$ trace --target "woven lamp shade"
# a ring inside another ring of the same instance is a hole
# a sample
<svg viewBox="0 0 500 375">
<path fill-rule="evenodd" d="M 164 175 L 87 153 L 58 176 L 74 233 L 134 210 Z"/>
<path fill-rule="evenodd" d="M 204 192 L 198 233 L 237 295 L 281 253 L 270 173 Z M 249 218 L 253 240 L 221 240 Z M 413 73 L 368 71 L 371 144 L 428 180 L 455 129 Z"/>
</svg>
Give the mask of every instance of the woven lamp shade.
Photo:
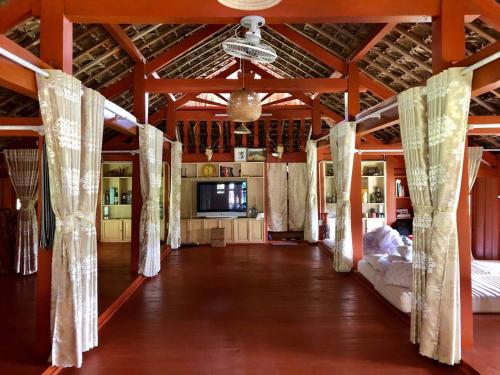
<svg viewBox="0 0 500 375">
<path fill-rule="evenodd" d="M 236 122 L 253 122 L 260 118 L 262 110 L 260 99 L 257 93 L 243 89 L 231 93 L 227 106 L 227 114 L 230 120 Z"/>
<path fill-rule="evenodd" d="M 225 6 L 235 9 L 244 10 L 260 10 L 270 8 L 276 5 L 282 1 L 280 0 L 218 0 L 218 2 Z"/>
</svg>

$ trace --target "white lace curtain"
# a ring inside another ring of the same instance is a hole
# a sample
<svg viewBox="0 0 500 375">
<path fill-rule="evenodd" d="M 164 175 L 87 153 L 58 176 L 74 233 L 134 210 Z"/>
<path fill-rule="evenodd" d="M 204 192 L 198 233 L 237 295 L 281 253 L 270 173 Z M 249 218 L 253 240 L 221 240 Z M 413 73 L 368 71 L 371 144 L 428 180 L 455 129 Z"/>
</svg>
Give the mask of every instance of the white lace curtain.
<svg viewBox="0 0 500 375">
<path fill-rule="evenodd" d="M 315 141 L 311 140 L 306 143 L 307 163 L 307 193 L 306 208 L 304 226 L 304 239 L 309 242 L 313 243 L 318 241 L 319 235 L 318 209 L 317 200 L 317 146 Z"/>
<path fill-rule="evenodd" d="M 291 231 L 302 231 L 304 228 L 306 205 L 307 195 L 307 163 L 288 163 L 288 226 Z"/>
<path fill-rule="evenodd" d="M 35 206 L 37 199 L 38 167 L 38 150 L 34 149 L 6 149 L 4 153 L 10 179 L 13 185 L 17 198 L 20 200 L 21 206 L 17 216 L 16 249 L 14 261 L 14 271 L 23 275 L 31 274 L 37 271 L 38 239 L 38 230 Z"/>
<path fill-rule="evenodd" d="M 144 125 L 144 128 L 139 129 L 141 189 L 143 203 L 141 212 L 140 223 L 140 252 L 138 272 L 147 277 L 151 277 L 157 275 L 160 270 L 160 197 L 162 158 L 163 144 L 163 133 L 158 129 L 150 125 Z"/>
<path fill-rule="evenodd" d="M 82 363 L 82 353 L 97 345 L 97 264 L 95 219 L 100 171 L 100 165 L 104 112 L 104 98 L 98 93 L 82 87 L 81 82 L 72 76 L 56 70 L 49 70 L 49 78 L 37 77 L 38 93 L 47 146 L 47 152 L 52 205 L 56 218 L 56 231 L 54 241 L 52 259 L 52 286 L 51 309 L 52 349 L 51 357 L 53 365 L 65 367 L 72 366 L 80 367 Z"/>
<path fill-rule="evenodd" d="M 283 232 L 288 230 L 288 215 L 287 198 L 288 194 L 287 171 L 287 163 L 267 163 L 267 204 L 268 202 L 267 213 L 268 218 L 267 220 L 268 230 L 274 232 Z"/>
<path fill-rule="evenodd" d="M 353 249 L 351 227 L 351 214 L 350 197 L 355 145 L 356 127 L 355 123 L 348 122 L 330 128 L 330 146 L 332 157 L 335 179 L 335 190 L 337 195 L 336 216 L 334 258 L 333 263 L 335 271 L 340 272 L 350 272 L 353 265 Z"/>
<path fill-rule="evenodd" d="M 482 158 L 483 151 L 483 147 L 468 147 L 468 167 L 469 189 L 469 193 L 471 192 L 479 170 Z"/>
<path fill-rule="evenodd" d="M 182 143 L 178 142 L 174 142 L 171 146 L 171 178 L 170 189 L 169 212 L 168 241 L 167 241 L 172 249 L 176 249 L 180 247 L 181 243 L 181 230 L 180 226 L 181 212 L 181 175 L 182 153 Z"/>
<path fill-rule="evenodd" d="M 411 335 L 412 342 L 420 343 L 420 354 L 448 364 L 456 364 L 461 359 L 459 272 L 456 213 L 460 188 L 472 78 L 472 74 L 462 74 L 462 68 L 452 68 L 428 79 L 426 88 L 419 87 L 410 89 L 397 96 L 400 119 L 401 133 L 411 199 L 414 205 L 415 216 L 414 221 L 413 289 Z"/>
</svg>

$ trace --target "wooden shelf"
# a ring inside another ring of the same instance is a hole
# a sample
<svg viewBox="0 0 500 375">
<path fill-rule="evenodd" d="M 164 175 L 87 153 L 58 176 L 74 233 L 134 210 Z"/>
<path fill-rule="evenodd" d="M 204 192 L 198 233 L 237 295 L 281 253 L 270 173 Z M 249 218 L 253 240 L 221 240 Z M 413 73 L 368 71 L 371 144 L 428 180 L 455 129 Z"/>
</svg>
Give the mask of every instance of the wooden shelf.
<svg viewBox="0 0 500 375">
<path fill-rule="evenodd" d="M 130 179 L 133 177 L 131 176 L 103 176 L 103 178 L 110 178 L 108 179 L 115 178 Z"/>
</svg>

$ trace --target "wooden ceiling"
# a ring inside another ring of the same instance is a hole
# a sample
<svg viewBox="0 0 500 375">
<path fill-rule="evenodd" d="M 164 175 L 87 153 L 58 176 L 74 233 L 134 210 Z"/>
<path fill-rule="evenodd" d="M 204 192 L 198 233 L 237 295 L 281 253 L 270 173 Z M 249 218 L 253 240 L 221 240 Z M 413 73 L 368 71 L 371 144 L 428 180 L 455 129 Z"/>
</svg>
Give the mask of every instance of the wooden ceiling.
<svg viewBox="0 0 500 375">
<path fill-rule="evenodd" d="M 380 25 L 376 24 L 307 24 L 273 25 L 265 26 L 262 31 L 264 41 L 274 47 L 279 55 L 277 61 L 260 69 L 278 78 L 324 78 L 346 75 L 335 71 L 327 60 L 317 58 L 295 43 L 296 38 L 305 38 L 342 60 L 347 61 Z M 237 32 L 237 25 L 163 24 L 119 25 L 148 62 L 165 52 L 176 48 L 188 39 L 204 33 L 206 37 L 197 46 L 169 61 L 155 73 L 161 78 L 209 78 L 220 74 L 238 62 L 223 52 L 220 43 Z M 398 93 L 423 81 L 431 76 L 432 31 L 430 22 L 390 24 L 391 30 L 365 54 L 358 64 L 361 71 L 391 93 Z M 114 38 L 107 25 L 93 24 L 74 24 L 73 51 L 73 74 L 87 86 L 103 92 L 113 90 L 119 93 L 111 99 L 116 103 L 129 111 L 133 110 L 133 95 L 129 89 L 115 90 L 118 85 L 126 82 L 132 71 L 135 62 Z M 0 116 L 38 116 L 38 103 L 34 100 L 0 87 Z M 466 23 L 466 54 L 470 55 L 499 40 L 500 33 L 477 18 L 471 23 Z M 39 43 L 40 21 L 35 18 L 31 18 L 8 31 L 5 36 L 39 57 Z M 496 90 L 472 99 L 470 110 L 471 115 L 500 115 L 500 92 Z M 320 99 L 323 104 L 340 116 L 344 117 L 344 93 L 321 94 Z M 374 132 L 375 137 L 385 143 L 394 143 L 400 139 L 399 125 Z M 168 106 L 167 96 L 161 94 L 151 94 L 149 100 L 149 117 Z M 381 102 L 382 98 L 367 88 L 361 95 L 361 110 L 367 109 Z M 474 137 L 472 141 L 493 148 L 498 148 L 498 137 Z M 107 130 L 107 138 L 113 137 L 114 132 Z M 182 94 L 175 95 L 178 99 Z"/>
</svg>

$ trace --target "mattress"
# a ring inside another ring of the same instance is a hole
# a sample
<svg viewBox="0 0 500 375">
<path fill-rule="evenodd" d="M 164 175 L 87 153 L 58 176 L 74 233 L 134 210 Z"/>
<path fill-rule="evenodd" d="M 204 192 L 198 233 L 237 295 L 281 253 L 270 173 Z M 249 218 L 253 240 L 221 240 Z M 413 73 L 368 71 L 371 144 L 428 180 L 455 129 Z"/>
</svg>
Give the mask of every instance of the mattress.
<svg viewBox="0 0 500 375">
<path fill-rule="evenodd" d="M 375 283 L 376 275 L 379 272 L 373 268 L 368 262 L 363 259 L 362 259 L 358 262 L 357 269 L 372 285 Z"/>
<path fill-rule="evenodd" d="M 472 263 L 472 274 L 477 275 L 481 274 L 488 275 L 500 275 L 500 261 L 475 260 L 473 260 Z"/>
<path fill-rule="evenodd" d="M 377 291 L 389 302 L 394 306 L 401 311 L 405 313 L 411 313 L 411 303 L 412 295 L 411 291 L 403 287 L 399 286 L 391 285 L 384 282 L 385 273 L 378 272 L 376 278 L 374 286 Z"/>
</svg>

